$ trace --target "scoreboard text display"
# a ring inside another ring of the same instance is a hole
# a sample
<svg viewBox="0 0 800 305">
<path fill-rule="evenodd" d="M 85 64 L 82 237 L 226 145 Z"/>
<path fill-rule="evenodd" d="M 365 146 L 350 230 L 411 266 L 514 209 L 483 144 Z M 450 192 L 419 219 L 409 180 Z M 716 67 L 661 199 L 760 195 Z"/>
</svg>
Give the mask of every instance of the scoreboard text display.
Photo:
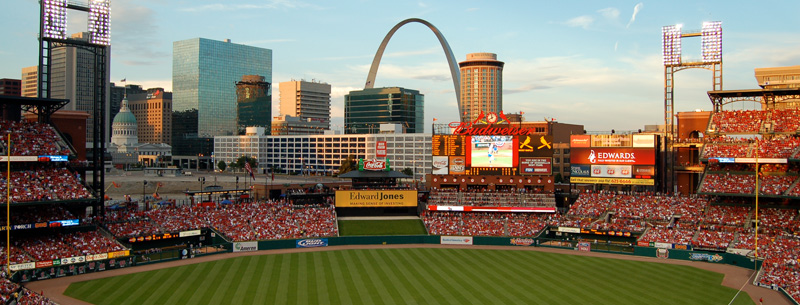
<svg viewBox="0 0 800 305">
<path fill-rule="evenodd" d="M 360 190 L 354 191 L 336 191 L 335 198 L 335 206 L 340 207 L 417 207 L 417 191 L 413 190 Z"/>
<path fill-rule="evenodd" d="M 636 185 L 655 185 L 657 157 L 656 149 L 657 143 L 655 135 L 646 134 L 644 135 L 572 135 L 570 141 L 570 183 L 577 183 Z"/>
<path fill-rule="evenodd" d="M 432 173 L 436 175 L 503 175 L 507 176 L 516 175 L 552 175 L 553 136 L 545 135 L 527 134 L 525 135 L 432 135 L 432 142 Z"/>
</svg>

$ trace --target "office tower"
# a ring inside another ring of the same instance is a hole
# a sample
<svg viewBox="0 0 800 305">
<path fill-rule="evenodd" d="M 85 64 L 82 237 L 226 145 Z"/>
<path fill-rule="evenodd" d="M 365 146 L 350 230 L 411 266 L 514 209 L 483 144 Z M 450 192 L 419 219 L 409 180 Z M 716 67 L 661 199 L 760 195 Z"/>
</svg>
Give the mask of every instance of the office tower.
<svg viewBox="0 0 800 305">
<path fill-rule="evenodd" d="M 128 105 L 131 111 L 136 118 L 139 143 L 162 144 L 172 145 L 172 92 L 165 92 L 163 88 L 151 88 L 142 93 L 128 93 Z"/>
<path fill-rule="evenodd" d="M 461 78 L 461 106 L 463 113 L 460 114 L 462 122 L 471 122 L 477 119 L 481 113 L 487 114 L 491 112 L 498 113 L 503 110 L 502 103 L 502 72 L 504 63 L 497 60 L 497 55 L 493 53 L 469 53 L 465 61 L 459 63 Z"/>
<path fill-rule="evenodd" d="M 307 123 L 309 129 L 330 129 L 331 110 L 331 86 L 332 85 L 314 80 L 310 82 L 303 80 L 297 81 L 293 80 L 279 83 L 280 99 L 280 114 L 284 117 L 288 115 L 299 119 Z"/>
<path fill-rule="evenodd" d="M 86 127 L 87 144 L 93 142 L 93 137 L 95 122 L 93 115 L 95 99 L 94 79 L 94 53 L 87 49 L 70 46 L 55 47 L 52 52 L 50 90 L 51 98 L 66 99 L 70 101 L 62 110 L 84 111 L 90 114 Z M 90 36 L 87 31 L 71 35 L 71 39 L 90 43 Z M 110 99 L 110 83 L 105 83 L 105 89 L 106 95 L 104 99 L 107 103 Z M 110 138 L 110 127 L 107 123 L 105 127 L 106 143 Z M 110 121 L 108 104 L 104 114 L 106 122 Z M 105 70 L 108 75 L 110 69 L 110 61 L 107 57 Z M 109 79 L 107 74 L 105 79 Z"/>
<path fill-rule="evenodd" d="M 28 67 L 22 68 L 21 75 L 21 96 L 26 97 L 38 97 L 38 66 Z"/>
<path fill-rule="evenodd" d="M 16 79 L 2 78 L 0 81 L 0 95 L 21 96 L 21 79 Z"/>
<path fill-rule="evenodd" d="M 422 133 L 424 129 L 424 96 L 415 90 L 398 87 L 388 87 L 386 88 L 371 88 L 349 92 L 345 97 L 345 133 L 350 134 L 378 133 L 381 124 L 401 124 L 406 133 Z"/>
<path fill-rule="evenodd" d="M 265 77 L 258 75 L 243 75 L 241 81 L 236 83 L 237 108 L 237 134 L 244 134 L 246 127 L 265 127 L 266 130 L 270 130 L 272 111 L 272 107 L 270 90 L 271 84 L 265 81 Z"/>
<path fill-rule="evenodd" d="M 245 75 L 262 75 L 265 82 L 272 83 L 272 50 L 232 43 L 228 40 L 218 41 L 202 38 L 194 38 L 173 42 L 173 110 L 179 112 L 197 109 L 197 138 L 209 138 L 222 135 L 233 135 L 237 133 L 236 121 L 237 111 L 236 88 L 235 84 Z M 173 141 L 181 140 L 173 137 Z"/>
</svg>

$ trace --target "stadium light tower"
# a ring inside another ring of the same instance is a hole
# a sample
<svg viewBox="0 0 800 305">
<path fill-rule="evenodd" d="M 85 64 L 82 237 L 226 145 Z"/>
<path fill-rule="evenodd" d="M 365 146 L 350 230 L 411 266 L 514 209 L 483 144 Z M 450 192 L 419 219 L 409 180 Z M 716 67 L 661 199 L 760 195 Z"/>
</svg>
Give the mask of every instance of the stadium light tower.
<svg viewBox="0 0 800 305">
<path fill-rule="evenodd" d="M 669 154 L 664 174 L 665 191 L 674 192 L 675 182 L 674 170 L 675 158 L 673 151 L 673 145 L 676 134 L 674 122 L 674 76 L 676 72 L 692 68 L 699 68 L 712 71 L 712 87 L 714 91 L 722 90 L 722 34 L 721 21 L 703 22 L 702 30 L 683 33 L 683 25 L 662 26 L 662 55 L 664 67 L 665 82 L 664 86 L 665 134 L 665 149 Z M 683 60 L 682 55 L 681 42 L 683 38 L 702 37 L 701 48 L 702 60 Z"/>
<path fill-rule="evenodd" d="M 93 54 L 92 80 L 93 96 L 91 116 L 94 124 L 92 149 L 93 179 L 92 187 L 97 196 L 94 210 L 103 213 L 104 183 L 103 167 L 105 163 L 106 109 L 107 95 L 109 83 L 108 70 L 110 39 L 110 0 L 89 0 L 83 3 L 72 0 L 40 0 L 40 13 L 38 98 L 51 98 L 51 85 L 53 57 L 54 48 L 68 47 L 79 48 Z M 83 40 L 67 37 L 68 13 L 69 9 L 88 13 L 87 20 L 88 40 Z M 49 115 L 45 116 L 40 115 L 39 120 L 43 122 L 49 121 Z"/>
</svg>

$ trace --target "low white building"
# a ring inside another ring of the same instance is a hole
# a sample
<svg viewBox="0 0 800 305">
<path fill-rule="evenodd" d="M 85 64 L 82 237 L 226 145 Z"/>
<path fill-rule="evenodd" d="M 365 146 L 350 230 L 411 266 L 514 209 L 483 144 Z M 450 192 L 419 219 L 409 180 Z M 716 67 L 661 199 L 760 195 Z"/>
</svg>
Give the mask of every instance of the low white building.
<svg viewBox="0 0 800 305">
<path fill-rule="evenodd" d="M 227 163 L 234 162 L 241 156 L 249 156 L 258 160 L 257 173 L 266 173 L 267 168 L 280 168 L 287 172 L 331 175 L 337 173 L 342 161 L 351 155 L 357 158 L 371 159 L 377 158 L 376 149 L 378 142 L 386 142 L 386 155 L 393 170 L 401 171 L 406 168 L 412 169 L 418 179 L 431 172 L 431 134 L 412 133 L 402 134 L 393 133 L 375 134 L 323 135 L 296 135 L 264 136 L 262 127 L 248 127 L 245 136 L 214 136 L 214 147 L 215 165 L 221 160 Z"/>
</svg>

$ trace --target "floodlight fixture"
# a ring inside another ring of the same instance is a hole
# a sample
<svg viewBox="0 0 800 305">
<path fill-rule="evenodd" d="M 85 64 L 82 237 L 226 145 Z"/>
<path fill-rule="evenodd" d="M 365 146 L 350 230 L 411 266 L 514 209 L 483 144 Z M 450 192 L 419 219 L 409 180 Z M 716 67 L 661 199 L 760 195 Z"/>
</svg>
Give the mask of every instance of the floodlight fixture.
<svg viewBox="0 0 800 305">
<path fill-rule="evenodd" d="M 702 59 L 704 63 L 721 62 L 722 58 L 722 42 L 721 35 L 722 37 L 721 21 L 715 21 L 713 22 L 704 22 L 702 30 Z"/>
<path fill-rule="evenodd" d="M 90 43 L 108 46 L 110 45 L 110 0 L 91 0 L 89 9 L 88 30 L 90 33 Z"/>
<path fill-rule="evenodd" d="M 662 27 L 662 52 L 664 65 L 677 65 L 681 63 L 681 25 L 674 25 L 670 26 L 666 26 Z"/>
<path fill-rule="evenodd" d="M 67 27 L 67 0 L 43 0 L 43 9 L 41 17 L 42 27 L 43 32 L 41 34 L 42 38 L 62 39 L 66 39 Z"/>
</svg>

